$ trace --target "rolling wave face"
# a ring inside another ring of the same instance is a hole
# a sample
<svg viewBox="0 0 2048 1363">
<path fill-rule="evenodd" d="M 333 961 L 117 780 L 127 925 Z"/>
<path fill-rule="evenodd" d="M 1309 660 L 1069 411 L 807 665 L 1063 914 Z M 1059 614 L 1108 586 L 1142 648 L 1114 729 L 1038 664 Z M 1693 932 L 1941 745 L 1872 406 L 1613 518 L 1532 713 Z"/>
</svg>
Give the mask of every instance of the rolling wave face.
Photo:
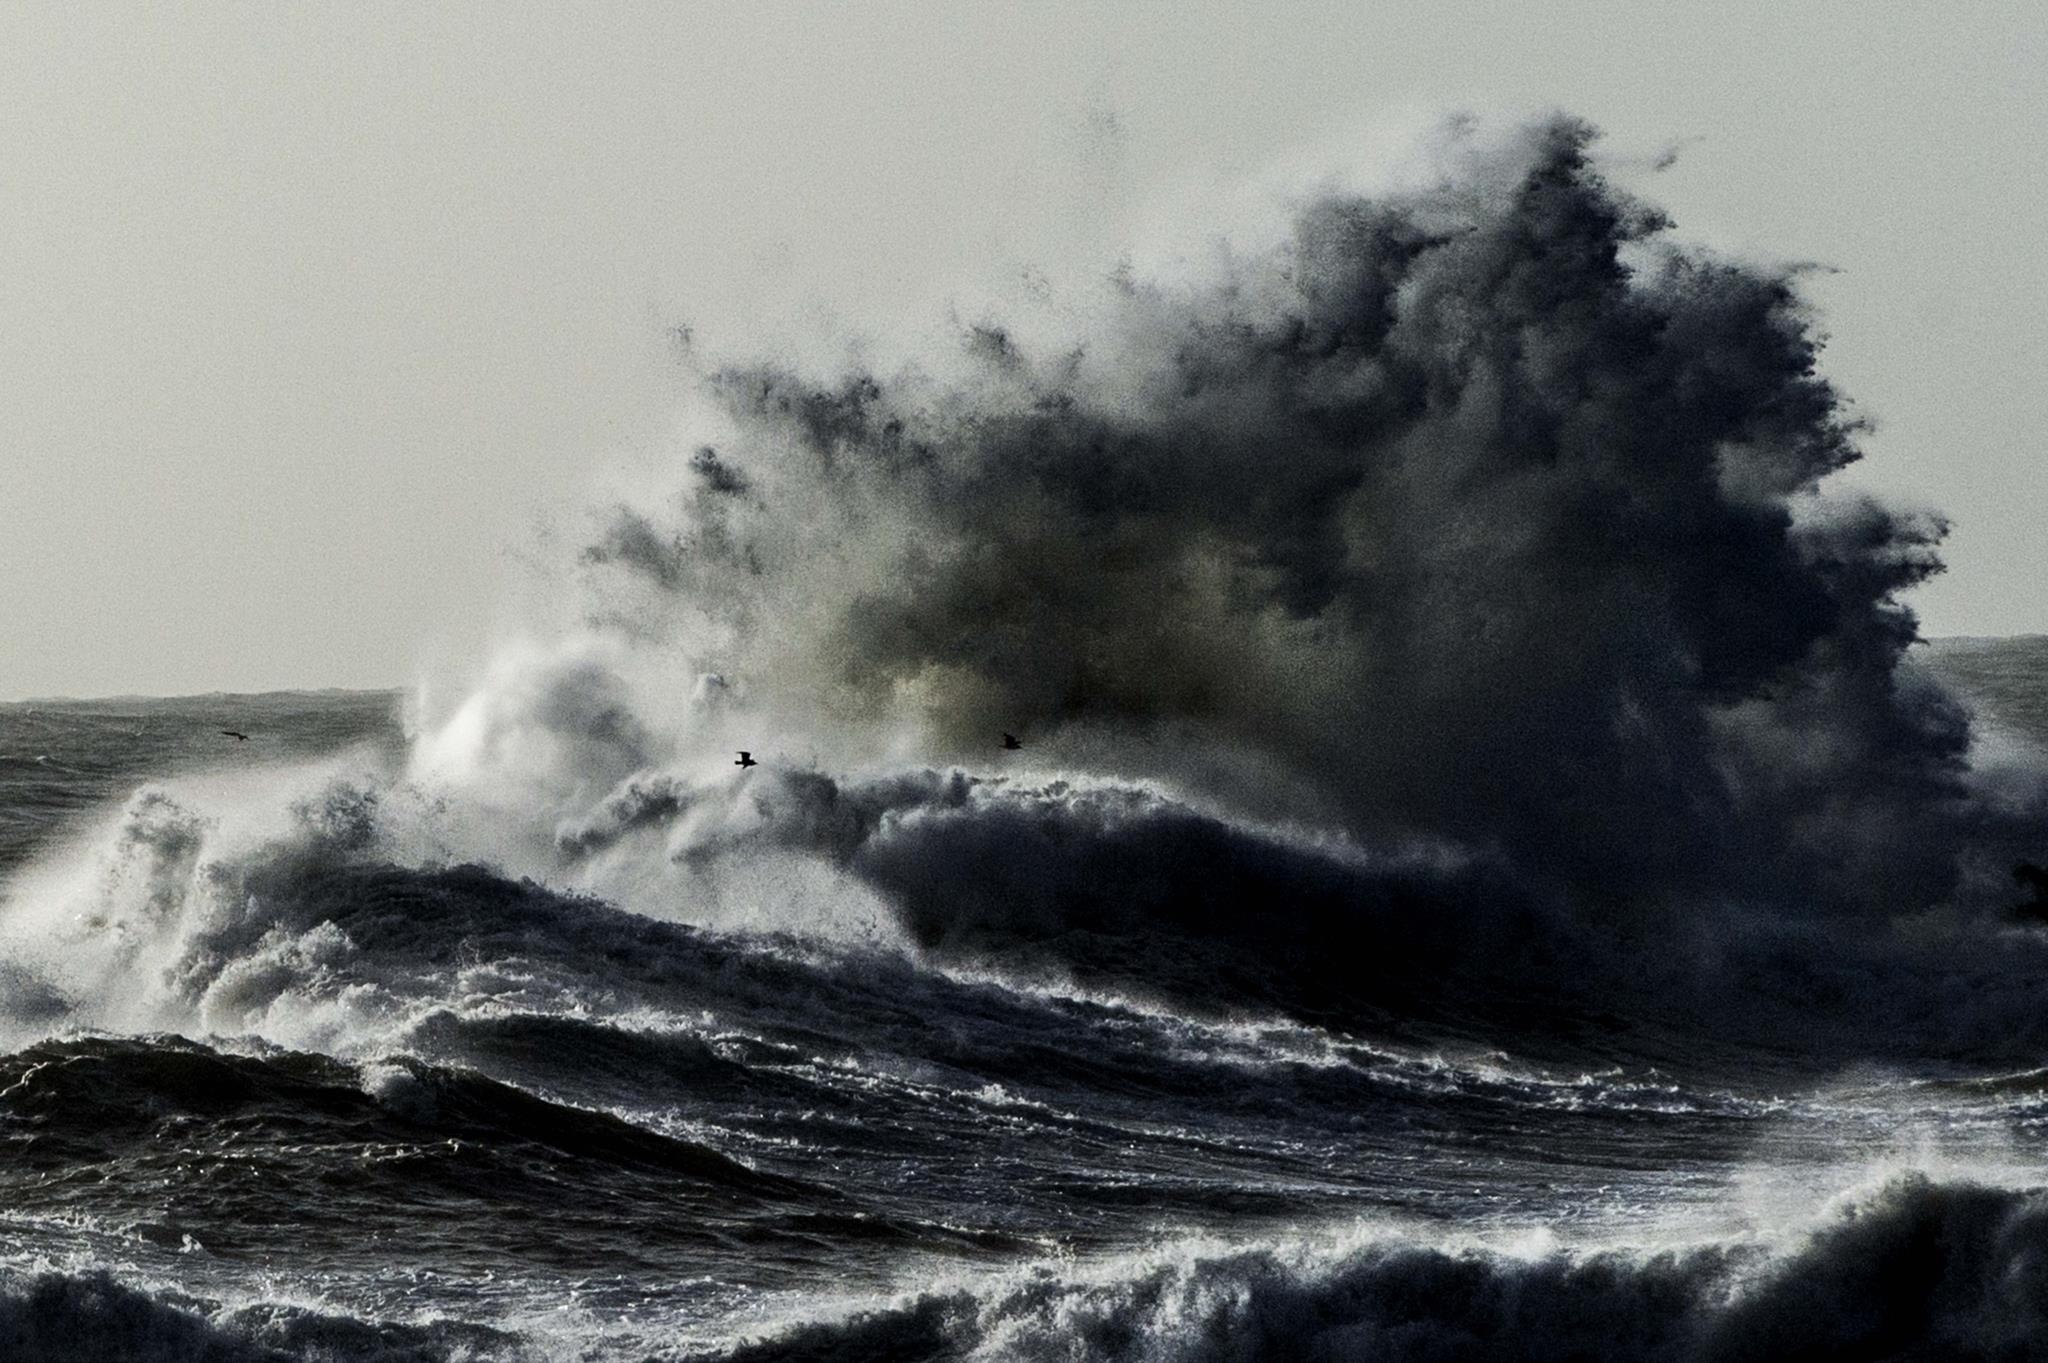
<svg viewBox="0 0 2048 1363">
<path fill-rule="evenodd" d="M 897 931 L 871 935 L 740 932 L 683 925 L 473 866 L 415 870 L 392 863 L 419 798 L 394 785 L 314 784 L 258 829 L 238 829 L 161 789 L 145 790 L 112 825 L 98 855 L 10 925 L 12 989 L 0 1010 L 22 1042 L 74 1027 L 241 1036 L 353 1058 L 380 1054 L 437 1011 L 573 1013 L 606 999 L 605 1016 L 724 1014 L 774 1022 L 777 1035 L 917 1051 L 928 1042 L 868 1020 L 893 1018 L 905 998 L 942 1015 L 964 1005 L 954 979 L 1140 1004 L 1198 1023 L 1265 1014 L 1418 1046 L 1509 1044 L 1522 1055 L 1559 1066 L 1658 1063 L 1693 1075 L 1735 1075 L 1763 1064 L 1795 1071 L 1915 1055 L 2020 1066 L 2045 1041 L 2037 981 L 2044 944 L 2027 934 L 1848 937 L 1826 930 L 1706 914 L 1684 929 L 1588 931 L 1557 898 L 1519 884 L 1498 865 L 1426 855 L 1386 856 L 1243 825 L 1146 792 L 1062 783 L 1046 788 L 927 775 L 845 784 L 803 773 L 765 775 L 697 802 L 748 816 L 743 839 L 689 845 L 670 873 L 718 877 L 756 854 L 803 858 L 815 867 L 812 890 L 880 903 Z M 1047 1025 L 1036 1007 L 1004 1011 L 1020 1029 Z M 687 915 L 692 901 L 654 906 Z"/>
<path fill-rule="evenodd" d="M 136 1363 L 286 1363 L 311 1357 L 349 1363 L 441 1363 L 445 1360 L 480 1358 L 540 1358 L 505 1333 L 447 1322 L 424 1327 L 390 1323 L 376 1324 L 300 1308 L 260 1305 L 233 1310 L 176 1292 L 154 1295 L 123 1285 L 104 1272 L 71 1274 L 45 1272 L 0 1287 L 0 1334 L 18 1363 L 74 1363 L 81 1359 L 121 1359 Z"/>
<path fill-rule="evenodd" d="M 915 1360 L 1057 1357 L 1106 1362 L 1135 1356 L 1186 1363 L 1295 1358 L 1363 1358 L 1410 1361 L 1468 1358 L 1722 1361 L 1830 1357 L 1990 1359 L 2028 1357 L 2048 1343 L 2048 1284 L 2038 1252 L 2045 1208 L 2040 1195 L 1906 1179 L 1886 1186 L 1783 1251 L 1749 1243 L 1680 1249 L 1660 1254 L 1556 1252 L 1527 1258 L 1476 1251 L 1450 1253 L 1389 1238 L 1317 1262 L 1264 1252 L 1186 1259 L 1115 1281 L 1075 1282 L 1046 1275 L 989 1295 L 938 1296 L 838 1324 L 808 1326 L 760 1344 L 704 1356 L 734 1363 L 863 1357 Z"/>
<path fill-rule="evenodd" d="M 7 1143 L 15 1147 L 7 1181 L 54 1213 L 81 1206 L 152 1242 L 232 1261 L 315 1261 L 329 1272 L 372 1276 L 396 1263 L 430 1263 L 447 1252 L 487 1254 L 525 1222 L 545 1221 L 549 1232 L 517 1252 L 534 1272 L 572 1273 L 587 1263 L 700 1264 L 743 1249 L 761 1259 L 754 1276 L 769 1280 L 817 1257 L 817 1222 L 835 1214 L 850 1220 L 846 1200 L 818 1186 L 755 1170 L 689 1140 L 659 1134 L 608 1115 L 552 1103 L 473 1073 L 398 1060 L 358 1069 L 303 1055 L 229 1055 L 184 1043 L 111 1041 L 50 1044 L 10 1056 L 4 1071 Z"/>
<path fill-rule="evenodd" d="M 1666 1358 L 1697 1363 L 1816 1357 L 1987 1359 L 2031 1357 L 2048 1341 L 2048 1289 L 2035 1248 L 2043 1231 L 2040 1195 L 1906 1178 L 1869 1193 L 1783 1248 L 1750 1241 L 1643 1252 L 1593 1250 L 1514 1254 L 1474 1247 L 1452 1253 L 1393 1234 L 1334 1250 L 1183 1251 L 1095 1272 L 1039 1267 L 982 1290 L 958 1290 L 774 1333 L 760 1341 L 672 1355 L 697 1363 L 851 1359 L 958 1360 L 1058 1357 L 1104 1363 L 1136 1356 L 1182 1363 L 1352 1357 L 1412 1361 L 1481 1356 L 1529 1360 Z M 532 1341 L 476 1327 L 366 1323 L 299 1308 L 226 1308 L 199 1298 L 142 1294 L 99 1274 L 42 1274 L 0 1289 L 0 1328 L 24 1363 L 92 1356 L 138 1360 L 367 1360 L 539 1359 L 550 1355 Z"/>
</svg>

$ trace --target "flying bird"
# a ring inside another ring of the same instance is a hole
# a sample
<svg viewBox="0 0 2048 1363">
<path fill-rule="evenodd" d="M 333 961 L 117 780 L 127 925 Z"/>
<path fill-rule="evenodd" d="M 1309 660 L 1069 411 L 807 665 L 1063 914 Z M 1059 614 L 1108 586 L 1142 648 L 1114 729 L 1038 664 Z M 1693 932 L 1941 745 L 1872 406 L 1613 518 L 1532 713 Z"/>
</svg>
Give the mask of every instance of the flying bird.
<svg viewBox="0 0 2048 1363">
<path fill-rule="evenodd" d="M 230 737 L 240 741 L 248 741 L 248 735 L 238 731 L 223 729 L 219 731 L 222 735 Z"/>
<path fill-rule="evenodd" d="M 1002 736 L 1002 746 L 1004 750 L 1012 751 L 1021 749 L 1022 745 L 1020 740 L 1012 734 L 1005 732 Z"/>
<path fill-rule="evenodd" d="M 737 759 L 733 765 L 743 768 L 753 767 L 759 764 L 752 758 L 750 751 L 740 750 L 737 755 Z"/>
</svg>

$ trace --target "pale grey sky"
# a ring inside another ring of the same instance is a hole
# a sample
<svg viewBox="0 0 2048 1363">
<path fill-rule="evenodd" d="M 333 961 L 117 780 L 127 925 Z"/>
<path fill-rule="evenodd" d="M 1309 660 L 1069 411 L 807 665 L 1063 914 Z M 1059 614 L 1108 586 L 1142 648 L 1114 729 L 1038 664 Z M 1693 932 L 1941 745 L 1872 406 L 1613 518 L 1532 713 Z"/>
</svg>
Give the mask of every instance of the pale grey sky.
<svg viewBox="0 0 2048 1363">
<path fill-rule="evenodd" d="M 1102 256 L 1165 205 L 1343 142 L 1348 131 L 1428 110 L 1565 107 L 1604 127 L 1609 152 L 1643 158 L 1690 138 L 1676 167 L 1637 186 L 1673 210 L 1682 233 L 1731 251 L 1836 266 L 1809 283 L 1832 339 L 1825 366 L 1879 423 L 1859 483 L 1951 512 L 1950 572 L 1916 598 L 1930 633 L 2048 630 L 2048 481 L 2038 443 L 2048 420 L 2048 257 L 2037 240 L 2048 197 L 2048 24 L 2038 3 L 1571 3 L 731 4 L 13 4 L 0 11 L 0 696 L 406 683 L 421 664 L 481 651 L 498 618 L 518 545 L 587 496 L 604 462 L 659 445 L 673 424 L 678 379 L 664 329 L 688 321 L 714 343 L 935 319 L 990 277 Z"/>
</svg>

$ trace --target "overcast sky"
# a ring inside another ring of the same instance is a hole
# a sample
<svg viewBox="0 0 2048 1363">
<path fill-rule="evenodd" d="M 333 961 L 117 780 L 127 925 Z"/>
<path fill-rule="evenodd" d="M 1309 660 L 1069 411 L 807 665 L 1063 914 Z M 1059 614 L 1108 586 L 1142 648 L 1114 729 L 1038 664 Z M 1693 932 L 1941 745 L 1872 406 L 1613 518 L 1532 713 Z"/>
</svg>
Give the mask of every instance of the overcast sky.
<svg viewBox="0 0 2048 1363">
<path fill-rule="evenodd" d="M 1859 484 L 1951 512 L 1950 572 L 1916 598 L 1930 634 L 2048 631 L 2048 484 L 2039 443 L 2048 417 L 2048 256 L 2039 243 L 2047 191 L 2048 25 L 2037 0 L 2008 3 L 1577 3 L 763 4 L 10 5 L 0 10 L 0 696 L 392 684 L 482 650 L 501 618 L 521 545 L 589 497 L 604 464 L 661 446 L 674 424 L 678 377 L 667 329 L 686 322 L 712 344 L 759 345 L 794 329 L 843 333 L 934 319 L 999 276 L 1114 257 L 1119 242 L 1212 189 L 1343 156 L 1364 130 L 1451 110 L 1567 108 L 1605 128 L 1607 151 L 1643 164 L 1687 138 L 1676 166 L 1632 184 L 1673 210 L 1683 234 L 1741 254 L 1834 266 L 1808 283 L 1832 338 L 1825 367 L 1879 424 Z"/>
</svg>

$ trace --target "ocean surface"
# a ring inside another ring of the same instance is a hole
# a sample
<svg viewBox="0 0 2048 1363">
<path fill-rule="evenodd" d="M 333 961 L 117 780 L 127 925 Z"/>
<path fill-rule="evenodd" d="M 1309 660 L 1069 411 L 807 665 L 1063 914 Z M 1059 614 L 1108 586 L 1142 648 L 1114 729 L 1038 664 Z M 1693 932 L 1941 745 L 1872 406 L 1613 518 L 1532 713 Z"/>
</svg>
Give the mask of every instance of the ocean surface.
<svg viewBox="0 0 2048 1363">
<path fill-rule="evenodd" d="M 1180 1363 L 2048 1359 L 2048 642 L 1918 642 L 1910 590 L 1937 571 L 1944 522 L 1837 485 L 1869 420 L 1830 384 L 1798 270 L 1716 257 L 1605 177 L 1590 127 L 1562 115 L 1504 129 L 1447 123 L 1373 195 L 1314 187 L 1242 246 L 1130 267 L 1070 291 L 1030 281 L 1000 315 L 828 361 L 683 353 L 676 445 L 519 549 L 521 621 L 488 659 L 399 695 L 287 695 L 0 706 L 0 1361 L 455 1360 Z"/>
<path fill-rule="evenodd" d="M 1199 1005 L 1175 983 L 1181 960 L 1134 972 L 967 968 L 914 942 L 692 925 L 461 861 L 394 857 L 370 841 L 359 773 L 391 770 L 407 750 L 395 695 L 328 693 L 0 706 L 0 864 L 9 876 L 0 952 L 0 1353 L 10 1359 L 1032 1359 L 2034 1357 L 2048 1344 L 2048 1049 L 2039 1030 L 1946 1029 L 1881 1005 L 1840 1010 L 1842 983 L 1809 966 L 1758 991 L 1758 1017 L 1709 1025 L 1713 1000 L 1552 988 L 1449 970 L 1392 992 L 1367 960 L 1360 988 L 1262 997 L 1257 979 Z M 1932 661 L 2015 738 L 2047 743 L 2048 646 L 2022 640 L 1939 645 Z M 2024 971 L 1973 965 L 1979 987 L 2048 998 L 2048 952 L 2021 928 L 2008 943 Z M 222 808 L 284 808 L 275 826 L 226 840 Z M 1130 949 L 1131 933 L 1103 929 L 1102 950 Z"/>
</svg>

